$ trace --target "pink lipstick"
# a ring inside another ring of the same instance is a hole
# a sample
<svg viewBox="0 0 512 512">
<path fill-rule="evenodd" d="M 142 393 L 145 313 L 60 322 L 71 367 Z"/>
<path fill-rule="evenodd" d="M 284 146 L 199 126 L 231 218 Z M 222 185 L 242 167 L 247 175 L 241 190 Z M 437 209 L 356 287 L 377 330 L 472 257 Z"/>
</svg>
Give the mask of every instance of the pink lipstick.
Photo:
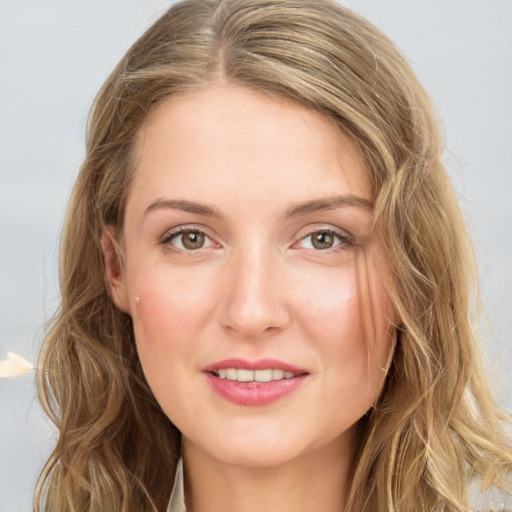
<svg viewBox="0 0 512 512">
<path fill-rule="evenodd" d="M 309 374 L 304 370 L 275 359 L 263 359 L 255 361 L 250 361 L 239 359 L 230 359 L 218 362 L 203 369 L 212 388 L 222 397 L 238 405 L 253 406 L 263 406 L 278 400 L 295 390 L 302 384 Z"/>
</svg>

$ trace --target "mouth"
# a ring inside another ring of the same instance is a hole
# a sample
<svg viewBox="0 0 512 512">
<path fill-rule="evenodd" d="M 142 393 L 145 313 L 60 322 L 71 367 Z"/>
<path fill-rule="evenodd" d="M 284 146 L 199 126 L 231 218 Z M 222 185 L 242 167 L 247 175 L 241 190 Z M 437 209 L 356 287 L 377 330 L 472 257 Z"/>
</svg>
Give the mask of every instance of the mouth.
<svg viewBox="0 0 512 512">
<path fill-rule="evenodd" d="M 238 405 L 251 406 L 262 406 L 277 401 L 300 387 L 310 373 L 280 361 L 274 360 L 245 361 L 243 360 L 233 359 L 219 362 L 203 369 L 207 376 L 210 384 L 215 392 L 223 398 Z"/>
<path fill-rule="evenodd" d="M 285 379 L 290 379 L 298 376 L 298 374 L 280 369 L 271 368 L 259 370 L 254 370 L 231 368 L 223 368 L 210 372 L 216 377 L 233 381 L 242 382 L 258 382 L 262 383 L 274 381 L 279 381 Z"/>
</svg>

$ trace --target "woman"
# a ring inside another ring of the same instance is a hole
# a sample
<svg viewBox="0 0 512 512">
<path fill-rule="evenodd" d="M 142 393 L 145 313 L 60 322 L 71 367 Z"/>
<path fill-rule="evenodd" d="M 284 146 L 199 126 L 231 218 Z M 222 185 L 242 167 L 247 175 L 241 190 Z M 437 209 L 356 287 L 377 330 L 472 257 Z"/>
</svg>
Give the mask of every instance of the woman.
<svg viewBox="0 0 512 512">
<path fill-rule="evenodd" d="M 127 53 L 99 93 L 89 121 L 87 155 L 72 196 L 62 241 L 61 276 L 62 307 L 41 352 L 40 397 L 60 432 L 58 443 L 42 474 L 34 502 L 53 510 L 241 510 L 405 511 L 418 510 L 470 510 L 469 484 L 481 481 L 484 494 L 498 488 L 510 494 L 511 443 L 504 430 L 510 418 L 495 405 L 485 382 L 470 322 L 473 293 L 472 254 L 452 188 L 440 160 L 442 145 L 430 102 L 409 67 L 389 40 L 366 21 L 331 1 L 268 0 L 188 1 L 173 6 Z M 481 508 L 493 507 L 490 496 Z"/>
</svg>

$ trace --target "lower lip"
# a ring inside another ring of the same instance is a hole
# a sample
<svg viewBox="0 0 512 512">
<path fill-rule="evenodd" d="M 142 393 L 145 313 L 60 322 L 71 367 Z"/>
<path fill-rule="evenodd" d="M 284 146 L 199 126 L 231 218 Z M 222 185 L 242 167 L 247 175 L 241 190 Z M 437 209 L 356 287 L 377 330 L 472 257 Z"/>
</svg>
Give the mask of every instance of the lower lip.
<svg viewBox="0 0 512 512">
<path fill-rule="evenodd" d="M 263 406 L 276 401 L 297 389 L 304 381 L 308 374 L 306 374 L 291 378 L 261 383 L 259 382 L 239 382 L 234 380 L 224 379 L 215 376 L 210 373 L 206 373 L 208 380 L 213 389 L 222 397 L 235 404 L 247 406 Z"/>
</svg>

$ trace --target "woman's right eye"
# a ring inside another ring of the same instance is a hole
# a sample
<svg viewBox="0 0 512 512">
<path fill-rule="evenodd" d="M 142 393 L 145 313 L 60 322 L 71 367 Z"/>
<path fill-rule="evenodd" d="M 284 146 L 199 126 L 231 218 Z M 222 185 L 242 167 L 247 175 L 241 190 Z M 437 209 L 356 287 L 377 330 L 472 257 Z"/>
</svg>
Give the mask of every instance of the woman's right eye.
<svg viewBox="0 0 512 512">
<path fill-rule="evenodd" d="M 191 251 L 214 245 L 211 239 L 203 232 L 199 230 L 189 229 L 181 230 L 176 232 L 172 232 L 165 236 L 161 243 L 163 245 L 169 245 L 180 250 Z"/>
</svg>

